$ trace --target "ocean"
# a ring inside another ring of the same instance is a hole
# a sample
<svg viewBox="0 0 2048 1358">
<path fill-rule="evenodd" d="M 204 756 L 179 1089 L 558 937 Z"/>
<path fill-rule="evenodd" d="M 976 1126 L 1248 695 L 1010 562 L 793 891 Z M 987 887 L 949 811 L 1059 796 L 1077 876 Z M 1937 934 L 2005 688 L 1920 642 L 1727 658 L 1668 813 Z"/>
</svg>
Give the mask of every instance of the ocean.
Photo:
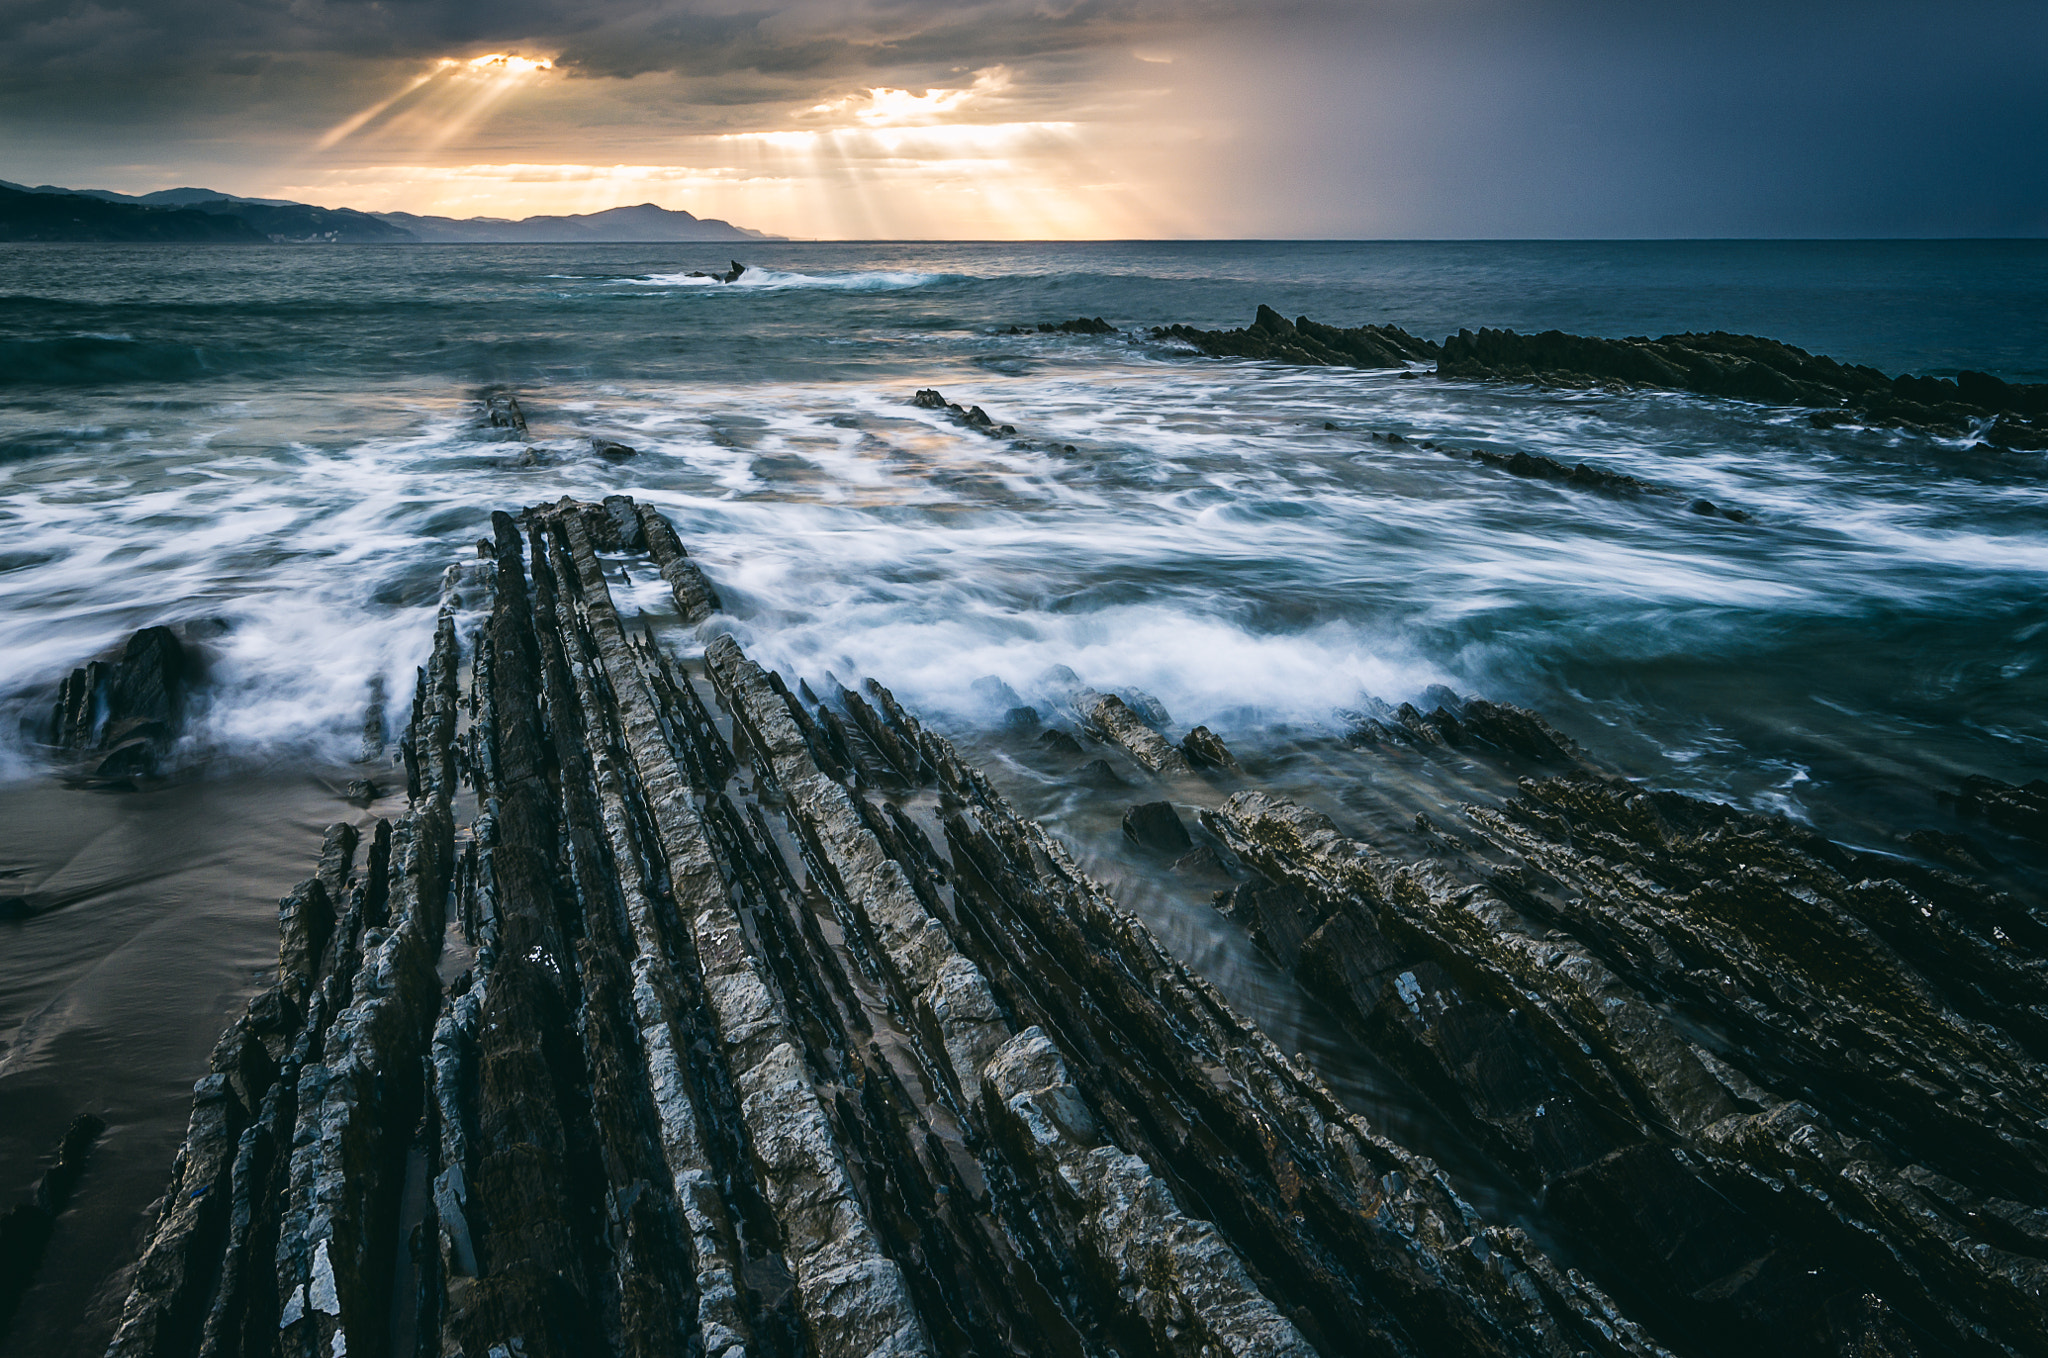
<svg viewBox="0 0 2048 1358">
<path fill-rule="evenodd" d="M 2048 768 L 2048 498 L 2043 457 L 1882 428 L 1816 428 L 1798 411 L 1669 393 L 1569 390 L 1203 358 L 1148 328 L 1243 326 L 1260 303 L 1334 324 L 1394 323 L 1428 339 L 1482 326 L 1620 336 L 1716 329 L 1763 335 L 1886 371 L 2048 381 L 2048 241 L 1928 242 L 781 244 L 737 247 L 749 271 L 732 286 L 687 275 L 726 266 L 728 246 L 0 247 L 0 893 L 31 892 L 49 908 L 0 921 L 0 1208 L 25 1192 L 70 1117 L 93 1108 L 111 1129 L 12 1341 L 22 1353 L 88 1352 L 105 1337 L 107 1298 L 183 1129 L 184 1099 L 217 1032 L 275 962 L 274 907 L 344 803 L 372 685 L 392 694 L 395 726 L 431 641 L 440 578 L 502 507 L 625 492 L 662 508 L 729 605 L 718 626 L 790 676 L 875 677 L 981 761 L 1016 802 L 1046 819 L 1172 946 L 1381 1123 L 1426 1144 L 1484 1207 L 1535 1221 L 1474 1153 L 1431 1141 L 1432 1113 L 1352 1046 L 1194 890 L 1160 876 L 1114 832 L 1129 793 L 1077 786 L 1004 732 L 1010 694 L 1038 703 L 1061 665 L 1095 687 L 1150 694 L 1182 725 L 1207 724 L 1271 783 L 1355 828 L 1374 802 L 1343 737 L 1375 703 L 1417 702 L 1435 685 L 1532 708 L 1624 776 L 1799 821 L 1837 839 L 1890 852 L 1969 774 L 2023 783 Z M 64 673 L 141 625 L 185 622 L 207 635 L 212 677 L 172 781 L 122 794 L 55 780 L 31 730 Z M 1523 451 L 1639 477 L 1674 497 L 1610 498 L 1486 468 L 1445 451 Z M 479 423 L 476 396 L 491 384 L 516 390 L 531 426 L 523 443 Z M 910 402 L 925 387 L 1015 427 L 1018 440 L 990 439 Z M 1499 792 L 1417 775 L 1416 796 L 1445 805 Z M 1036 324 L 1101 316 L 1116 335 L 1041 334 Z M 1694 497 L 1746 513 L 1748 523 L 1687 512 Z M 637 450 L 616 462 L 592 454 L 592 436 Z"/>
</svg>

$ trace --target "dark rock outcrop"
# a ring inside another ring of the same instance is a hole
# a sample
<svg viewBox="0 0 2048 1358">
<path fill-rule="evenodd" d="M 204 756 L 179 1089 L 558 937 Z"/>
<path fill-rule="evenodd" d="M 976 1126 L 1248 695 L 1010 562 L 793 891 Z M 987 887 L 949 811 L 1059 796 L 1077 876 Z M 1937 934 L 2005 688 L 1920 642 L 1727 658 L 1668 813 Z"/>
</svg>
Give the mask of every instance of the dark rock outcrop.
<svg viewBox="0 0 2048 1358">
<path fill-rule="evenodd" d="M 49 1241 L 83 1174 L 93 1147 L 106 1125 L 100 1118 L 88 1113 L 75 1118 L 60 1141 L 53 1163 L 39 1179 L 27 1202 L 20 1203 L 0 1215 L 0 1341 L 4 1339 L 23 1296 L 35 1279 Z"/>
<path fill-rule="evenodd" d="M 1404 857 L 1254 789 L 1207 810 L 1200 847 L 1167 801 L 1131 807 L 1124 830 L 1188 877 L 1237 876 L 1223 909 L 1525 1192 L 1570 1268 L 1517 1229 L 1483 1219 L 1434 1163 L 1376 1131 L 1182 963 L 884 686 L 785 681 L 724 634 L 682 657 L 613 599 L 621 552 L 686 563 L 673 524 L 616 496 L 495 515 L 480 564 L 453 569 L 402 747 L 409 806 L 396 820 L 330 829 L 314 872 L 281 903 L 278 976 L 219 1040 L 110 1354 L 550 1354 L 1081 1355 L 2029 1353 L 2048 1347 L 2048 925 L 2038 908 L 1945 869 L 1838 845 L 1793 825 L 1611 779 L 1537 714 L 1439 689 L 1361 720 L 1363 750 L 1550 774 L 1446 824 L 1411 814 Z M 1212 800 L 1227 751 L 1200 728 L 1175 747 L 1130 703 L 1058 670 L 1043 680 L 1140 765 Z M 1970 806 L 2031 826 L 2040 789 L 1972 780 Z M 466 779 L 478 814 L 459 837 L 453 814 Z M 693 563 L 677 602 L 711 591 Z"/>
<path fill-rule="evenodd" d="M 1255 792 L 1237 793 L 1204 820 L 1254 877 L 1226 898 L 1231 916 L 1542 1198 L 1553 1227 L 1580 1251 L 1579 1268 L 1627 1302 L 1636 1319 L 1686 1353 L 1871 1352 L 1872 1335 L 1910 1334 L 1919 1353 L 2025 1352 L 2048 1342 L 2048 1142 L 2033 1111 L 2044 1105 L 2043 926 L 2037 912 L 1957 877 L 1836 845 L 1791 825 L 1581 771 L 1523 784 L 1503 808 L 1469 807 L 1456 827 L 1416 821 L 1428 853 L 1407 863 L 1344 835 L 1324 816 Z M 1546 756 L 1564 752 L 1539 719 L 1490 714 L 1464 703 L 1464 729 L 1491 727 L 1504 747 L 1540 736 Z"/>
<path fill-rule="evenodd" d="M 1769 404 L 1814 407 L 1813 422 L 1821 428 L 1859 420 L 1952 436 L 1972 435 L 1998 448 L 2048 450 L 2048 384 L 2014 384 L 1985 373 L 1965 371 L 1953 379 L 1885 374 L 1869 366 L 1848 364 L 1767 338 L 1715 332 L 1612 339 L 1548 331 L 1528 335 L 1497 329 L 1462 330 L 1439 345 L 1387 324 L 1342 329 L 1300 317 L 1291 322 L 1263 304 L 1250 327 L 1214 332 L 1179 324 L 1151 329 L 1153 339 L 1180 341 L 1209 356 L 1262 359 L 1308 365 L 1397 370 L 1434 359 L 1437 377 L 1541 382 L 1563 386 L 1646 387 Z M 1603 472 L 1553 463 L 1561 479 L 1599 486 Z M 1527 466 L 1507 468 L 1525 475 L 1553 475 Z"/>
<path fill-rule="evenodd" d="M 1126 839 L 1144 848 L 1175 855 L 1187 852 L 1192 846 L 1191 838 L 1172 802 L 1156 801 L 1129 807 L 1122 818 L 1122 832 Z"/>
<path fill-rule="evenodd" d="M 1054 334 L 1103 335 L 1119 333 L 1117 328 L 1099 316 L 1094 318 L 1080 317 L 1057 323 L 1041 322 L 1034 327 L 1035 333 Z M 1013 326 L 1005 333 L 1014 335 L 1032 333 L 1021 327 Z"/>
<path fill-rule="evenodd" d="M 508 388 L 494 387 L 485 390 L 480 397 L 484 421 L 492 428 L 505 430 L 512 439 L 523 440 L 528 437 L 527 421 L 515 394 Z"/>
<path fill-rule="evenodd" d="M 1894 378 L 1867 366 L 1846 364 L 1774 340 L 1716 332 L 1615 340 L 1548 331 L 1530 336 L 1502 330 L 1463 330 L 1443 343 L 1436 370 L 1440 377 L 1529 380 L 1575 385 L 1616 384 L 1657 388 L 1770 404 L 1817 407 L 1821 413 L 1844 412 L 1869 421 L 1959 434 L 1988 418 L 1993 422 L 1981 437 L 1998 446 L 2033 449 L 2048 448 L 2048 384 L 2016 385 L 1986 374 L 1965 372 L 1953 380 L 1904 375 Z"/>
<path fill-rule="evenodd" d="M 117 654 L 88 662 L 63 680 L 51 719 L 51 744 L 73 753 L 97 755 L 93 771 L 100 776 L 119 777 L 155 772 L 183 727 L 189 694 L 201 676 L 198 657 L 170 627 L 154 626 L 134 633 Z"/>
<path fill-rule="evenodd" d="M 1190 771 L 1188 753 L 1170 742 L 1117 695 L 1103 695 L 1085 689 L 1077 698 L 1077 704 L 1101 736 L 1121 747 L 1146 770 L 1156 775 L 1183 773 Z"/>
<path fill-rule="evenodd" d="M 725 284 L 735 283 L 747 270 L 747 266 L 736 260 L 730 260 L 728 270 L 719 272 L 692 271 L 686 276 L 694 278 L 707 278 Z"/>
<path fill-rule="evenodd" d="M 1569 466 L 1548 457 L 1519 451 L 1510 454 L 1481 449 L 1473 451 L 1470 456 L 1481 463 L 1519 476 L 1557 481 L 1574 486 L 1622 494 L 1656 492 L 1662 490 L 1634 477 L 1593 467 L 1583 462 Z"/>
<path fill-rule="evenodd" d="M 1302 316 L 1292 323 L 1267 306 L 1261 305 L 1251 326 L 1233 331 L 1206 331 L 1183 325 L 1153 328 L 1152 338 L 1183 341 L 1209 356 L 1252 358 L 1311 365 L 1368 368 L 1404 368 L 1410 363 L 1437 358 L 1441 346 L 1412 335 L 1394 326 L 1370 325 L 1346 329 L 1321 324 Z"/>
<path fill-rule="evenodd" d="M 1463 698 L 1443 686 L 1432 686 L 1422 697 L 1436 706 L 1426 714 L 1407 701 L 1394 708 L 1372 699 L 1369 711 L 1349 714 L 1353 724 L 1347 738 L 1354 745 L 1403 745 L 1438 746 L 1469 750 L 1489 749 L 1541 765 L 1578 765 L 1582 754 L 1576 744 L 1537 714 L 1519 706 L 1476 698 Z"/>
<path fill-rule="evenodd" d="M 219 1042 L 111 1354 L 395 1353 L 953 1355 L 1660 1354 L 1601 1289 L 1554 1264 L 1519 1231 L 1480 1220 L 1431 1163 L 1382 1138 L 1184 967 L 880 684 L 818 696 L 758 667 L 728 635 L 683 661 L 621 615 L 610 591 L 623 507 L 564 502 L 495 518 L 476 579 L 455 576 L 404 739 L 411 805 L 397 822 L 330 830 L 317 868 L 280 911 L 280 975 Z M 458 679 L 458 600 L 489 602 L 474 628 L 466 693 Z M 473 781 L 480 811 L 459 841 L 450 816 L 461 769 Z M 634 508 L 649 548 L 675 532 L 645 505 Z M 465 951 L 436 971 L 451 904 Z"/>
<path fill-rule="evenodd" d="M 1072 734 L 1061 728 L 1053 727 L 1042 731 L 1036 738 L 1036 743 L 1052 752 L 1077 756 L 1084 752 L 1082 747 Z"/>
<path fill-rule="evenodd" d="M 590 440 L 592 451 L 598 456 L 614 461 L 621 461 L 637 456 L 638 450 L 633 447 L 611 439 L 593 436 Z"/>
<path fill-rule="evenodd" d="M 969 429 L 993 437 L 1011 436 L 1017 432 L 1013 425 L 999 424 L 978 405 L 967 407 L 947 401 L 936 389 L 919 389 L 910 403 L 917 408 L 949 412 L 957 424 Z"/>
<path fill-rule="evenodd" d="M 2020 787 L 1981 776 L 1971 776 L 1956 792 L 1945 797 L 1962 816 L 1981 819 L 1998 828 L 2041 845 L 2048 845 L 2048 780 L 2036 779 Z"/>
<path fill-rule="evenodd" d="M 1183 737 L 1179 744 L 1182 752 L 1192 766 L 1198 769 L 1233 769 L 1237 767 L 1237 761 L 1223 741 L 1205 726 L 1196 726 Z"/>
</svg>

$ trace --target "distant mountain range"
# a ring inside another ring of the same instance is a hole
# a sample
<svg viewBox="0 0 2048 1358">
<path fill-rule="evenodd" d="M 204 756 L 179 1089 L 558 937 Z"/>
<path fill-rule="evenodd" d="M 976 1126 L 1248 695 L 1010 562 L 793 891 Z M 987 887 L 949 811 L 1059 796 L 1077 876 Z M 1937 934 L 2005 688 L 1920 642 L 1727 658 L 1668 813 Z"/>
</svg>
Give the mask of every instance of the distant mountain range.
<svg viewBox="0 0 2048 1358">
<path fill-rule="evenodd" d="M 47 185 L 31 187 L 0 180 L 0 241 L 164 241 L 250 243 L 513 243 L 761 241 L 786 239 L 648 203 L 581 215 L 458 219 L 400 213 L 368 213 L 346 208 L 329 208 L 278 199 L 247 198 L 202 188 L 174 188 L 137 196 L 96 189 L 77 190 Z"/>
</svg>

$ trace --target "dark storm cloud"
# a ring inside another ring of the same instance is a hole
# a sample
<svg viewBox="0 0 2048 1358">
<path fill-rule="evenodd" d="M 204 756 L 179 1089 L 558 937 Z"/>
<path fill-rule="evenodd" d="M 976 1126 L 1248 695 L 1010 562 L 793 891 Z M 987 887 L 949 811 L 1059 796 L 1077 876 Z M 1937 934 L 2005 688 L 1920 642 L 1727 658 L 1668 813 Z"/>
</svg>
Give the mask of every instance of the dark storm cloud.
<svg viewBox="0 0 2048 1358">
<path fill-rule="evenodd" d="M 1247 198 L 1289 194 L 1303 234 L 1506 236 L 2036 235 L 2048 233 L 2048 6 L 2017 0 L 1955 0 L 1940 6 L 1904 0 L 1648 4 L 1553 0 L 1539 4 L 1381 8 L 1375 21 L 1306 17 L 1291 47 L 1242 46 L 1214 69 L 1259 90 L 1347 91 L 1351 117 L 1327 100 L 1308 118 L 1299 103 L 1269 98 L 1245 101 L 1239 157 L 1221 169 Z M 1284 138 L 1293 154 L 1282 164 L 1260 144 Z"/>
<path fill-rule="evenodd" d="M 1084 50 L 1241 11 L 1246 7 L 1202 0 L 988 0 L 967 5 L 926 0 L 819 0 L 776 6 L 588 0 L 291 0 L 290 4 L 224 0 L 133 0 L 129 3 L 5 0 L 0 6 L 0 65 L 16 78 L 70 80 L 138 74 L 197 61 L 245 63 L 264 55 L 426 58 L 510 45 L 558 57 L 563 68 L 591 76 L 628 77 L 660 70 L 699 77 L 745 72 L 774 76 L 819 76 L 928 64 L 944 69 Z"/>
<path fill-rule="evenodd" d="M 546 91 L 499 107 L 467 159 L 639 161 L 666 135 L 787 128 L 799 110 L 874 86 L 963 88 L 980 68 L 1004 64 L 1016 78 L 970 117 L 1066 120 L 1126 149 L 1125 179 L 1179 195 L 1189 221 L 1226 234 L 1418 235 L 2040 234 L 2048 224 L 2048 5 L 2032 0 L 1428 0 L 840 0 L 490 0 L 0 0 L 0 143 L 11 150 L 2 178 L 158 179 L 177 163 L 254 164 L 312 144 L 326 128 L 400 91 L 435 59 L 503 50 L 557 62 Z M 1172 65 L 1142 65 L 1132 54 L 1173 55 Z M 1198 145 L 1181 165 L 1164 147 Z"/>
</svg>

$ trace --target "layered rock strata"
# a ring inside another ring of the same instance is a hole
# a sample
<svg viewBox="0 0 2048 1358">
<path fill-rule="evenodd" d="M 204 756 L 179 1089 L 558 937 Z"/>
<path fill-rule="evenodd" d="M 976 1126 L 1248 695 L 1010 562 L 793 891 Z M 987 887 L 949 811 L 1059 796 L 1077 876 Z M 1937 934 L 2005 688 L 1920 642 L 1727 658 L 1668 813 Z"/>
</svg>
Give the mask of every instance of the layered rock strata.
<svg viewBox="0 0 2048 1358">
<path fill-rule="evenodd" d="M 1621 383 L 1773 404 L 1813 407 L 1821 425 L 1856 417 L 1878 422 L 1959 434 L 1983 423 L 1982 439 L 1999 446 L 2034 449 L 2048 447 L 2048 384 L 2010 384 L 1986 373 L 1964 372 L 1954 379 L 1885 374 L 1869 366 L 1848 364 L 1770 339 L 1716 332 L 1614 340 L 1548 331 L 1530 336 L 1502 330 L 1463 330 L 1445 341 L 1436 367 L 1439 377 L 1539 380 L 1568 384 Z"/>
<path fill-rule="evenodd" d="M 1442 347 L 1391 325 L 1377 325 L 1343 328 L 1318 323 L 1304 316 L 1291 322 L 1268 306 L 1260 305 L 1251 326 L 1231 331 L 1203 330 L 1180 324 L 1152 328 L 1152 338 L 1178 340 L 1210 356 L 1252 358 L 1313 365 L 1398 369 L 1437 358 Z"/>
<path fill-rule="evenodd" d="M 2048 1141 L 2040 1111 L 2047 1107 L 2048 915 L 1972 880 L 1897 857 L 1848 849 L 1790 825 L 1575 768 L 1523 783 L 1503 806 L 1468 806 L 1454 824 L 1418 816 L 1412 845 L 1382 847 L 1346 836 L 1324 815 L 1250 789 L 1234 792 L 1203 819 L 1251 876 L 1223 900 L 1261 945 L 1543 1201 L 1547 1227 L 1637 1320 L 1685 1352 L 2020 1354 L 2048 1347 Z M 1541 762 L 1575 764 L 1573 753 L 1546 739 Z"/>
<path fill-rule="evenodd" d="M 120 649 L 76 668 L 62 683 L 47 727 L 51 745 L 72 753 L 93 756 L 89 767 L 99 776 L 114 777 L 155 772 L 182 729 L 191 692 L 202 674 L 199 656 L 169 626 L 153 626 L 133 633 Z"/>
<path fill-rule="evenodd" d="M 681 551 L 672 527 L 644 505 L 564 503 L 494 518 L 481 566 L 450 573 L 441 622 L 402 743 L 410 806 L 396 821 L 331 829 L 315 871 L 282 904 L 279 976 L 220 1040 L 110 1352 L 125 1355 L 959 1354 L 1649 1354 L 1663 1352 L 1598 1286 L 1554 1264 L 1518 1229 L 1482 1222 L 1429 1161 L 1382 1138 L 1222 1000 L 883 687 L 792 686 L 716 635 L 700 659 L 680 659 L 612 600 L 621 553 Z M 1212 768 L 1230 757 L 1213 736 L 1198 744 Z M 671 580 L 683 617 L 703 600 Z"/>
<path fill-rule="evenodd" d="M 1386 324 L 1341 329 L 1300 317 L 1291 322 L 1263 304 L 1249 327 L 1214 332 L 1179 324 L 1151 329 L 1152 338 L 1179 341 L 1209 356 L 1251 358 L 1317 366 L 1399 369 L 1433 361 L 1436 375 L 1443 378 L 1530 381 L 1567 386 L 1642 387 L 1813 409 L 1812 421 L 1822 427 L 1860 421 L 1974 438 L 2001 448 L 2048 450 L 2048 384 L 2014 384 L 1985 373 L 1964 371 L 1953 379 L 1887 374 L 1865 365 L 1848 364 L 1767 338 L 1718 332 L 1612 339 L 1548 331 L 1530 335 L 1499 329 L 1461 330 L 1438 345 Z M 1599 474 L 1586 468 L 1579 479 L 1597 482 Z M 1548 474 L 1524 463 L 1520 474 Z M 1581 469 L 1561 469 L 1567 479 Z"/>
</svg>

